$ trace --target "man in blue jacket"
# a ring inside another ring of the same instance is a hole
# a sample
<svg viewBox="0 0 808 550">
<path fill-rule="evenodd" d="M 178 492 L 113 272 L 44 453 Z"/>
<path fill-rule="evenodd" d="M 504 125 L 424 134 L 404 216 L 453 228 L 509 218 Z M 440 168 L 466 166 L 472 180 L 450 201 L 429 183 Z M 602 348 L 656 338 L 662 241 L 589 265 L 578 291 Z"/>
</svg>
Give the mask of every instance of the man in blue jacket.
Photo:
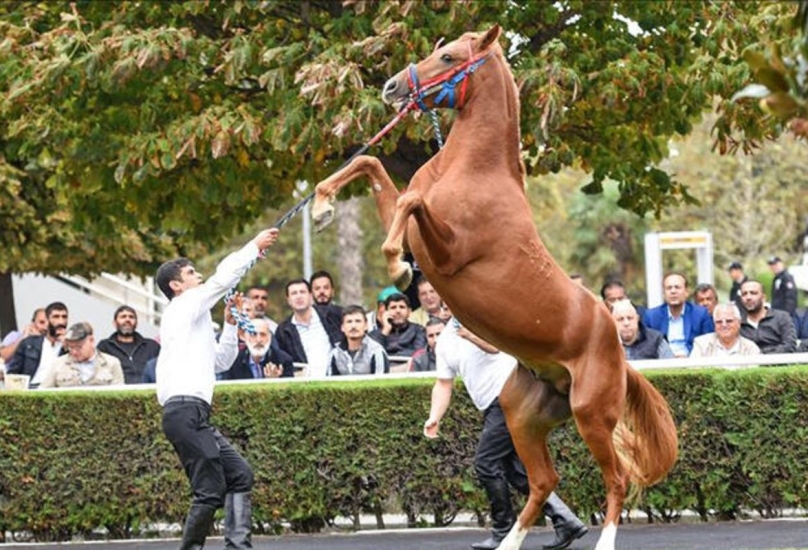
<svg viewBox="0 0 808 550">
<path fill-rule="evenodd" d="M 714 323 L 706 309 L 686 300 L 689 294 L 687 279 L 682 273 L 673 272 L 666 275 L 663 280 L 663 291 L 665 303 L 659 306 L 646 310 L 643 316 L 643 322 L 647 327 L 657 330 L 664 335 L 676 357 L 687 357 L 692 349 L 694 339 L 703 334 L 714 332 Z"/>
</svg>

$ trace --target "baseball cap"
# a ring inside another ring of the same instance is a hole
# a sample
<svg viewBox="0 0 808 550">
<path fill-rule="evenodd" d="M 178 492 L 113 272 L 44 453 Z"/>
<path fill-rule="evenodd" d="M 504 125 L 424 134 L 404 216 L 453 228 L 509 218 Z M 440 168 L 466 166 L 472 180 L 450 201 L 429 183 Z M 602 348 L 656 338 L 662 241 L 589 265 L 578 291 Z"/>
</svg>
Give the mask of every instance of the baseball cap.
<svg viewBox="0 0 808 550">
<path fill-rule="evenodd" d="M 82 340 L 88 336 L 93 334 L 93 330 L 90 324 L 86 322 L 79 322 L 69 327 L 65 334 L 64 339 L 66 341 L 77 341 Z"/>
<path fill-rule="evenodd" d="M 738 269 L 739 270 L 743 270 L 743 268 L 742 264 L 736 261 L 734 261 L 729 265 L 728 270 Z"/>
<path fill-rule="evenodd" d="M 380 291 L 377 297 L 377 302 L 383 302 L 390 296 L 396 293 L 399 293 L 399 290 L 394 286 L 388 286 Z"/>
<path fill-rule="evenodd" d="M 774 264 L 782 261 L 780 257 L 775 255 L 776 256 L 771 256 L 767 261 L 768 265 L 772 265 Z"/>
</svg>

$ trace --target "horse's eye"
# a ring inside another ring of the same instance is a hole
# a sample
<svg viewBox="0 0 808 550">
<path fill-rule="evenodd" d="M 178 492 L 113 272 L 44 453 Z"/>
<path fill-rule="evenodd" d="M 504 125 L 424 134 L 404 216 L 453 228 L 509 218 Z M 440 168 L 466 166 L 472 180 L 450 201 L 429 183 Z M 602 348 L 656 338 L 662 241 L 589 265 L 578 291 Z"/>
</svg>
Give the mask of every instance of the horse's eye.
<svg viewBox="0 0 808 550">
<path fill-rule="evenodd" d="M 444 54 L 440 57 L 443 62 L 450 63 L 453 61 L 452 56 L 448 54 Z"/>
</svg>

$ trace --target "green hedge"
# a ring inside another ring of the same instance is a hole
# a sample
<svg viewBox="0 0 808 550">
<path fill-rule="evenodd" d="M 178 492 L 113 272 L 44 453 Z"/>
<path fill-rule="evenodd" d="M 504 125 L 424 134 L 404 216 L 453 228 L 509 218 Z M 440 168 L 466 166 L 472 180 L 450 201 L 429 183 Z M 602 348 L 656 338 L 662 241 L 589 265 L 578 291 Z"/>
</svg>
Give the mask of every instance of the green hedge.
<svg viewBox="0 0 808 550">
<path fill-rule="evenodd" d="M 256 472 L 253 515 L 259 529 L 277 530 L 285 522 L 297 531 L 317 531 L 338 516 L 358 518 L 360 513 L 405 510 L 410 518 L 448 524 L 457 511 L 486 511 L 485 497 L 475 484 L 472 462 L 482 418 L 459 386 L 438 440 L 427 440 L 421 433 L 428 411 L 432 379 L 374 380 L 350 383 L 265 384 L 222 386 L 215 391 L 214 422 L 244 454 Z M 29 531 L 39 540 L 63 540 L 104 526 L 115 539 L 139 534 L 144 526 L 160 522 L 181 523 L 190 501 L 189 487 L 175 455 L 160 429 L 161 412 L 152 391 L 123 390 L 106 392 L 1 392 L 0 397 L 0 531 Z M 684 509 L 694 510 L 702 517 L 736 518 L 743 510 L 754 510 L 765 516 L 776 516 L 783 507 L 808 507 L 805 466 L 808 462 L 808 368 L 792 367 L 738 371 L 694 370 L 649 373 L 649 378 L 669 400 L 679 428 L 680 460 L 666 481 L 646 491 L 638 506 L 667 521 Z M 553 434 L 551 445 L 561 477 L 560 494 L 583 517 L 601 513 L 604 495 L 599 472 L 571 423 Z"/>
</svg>

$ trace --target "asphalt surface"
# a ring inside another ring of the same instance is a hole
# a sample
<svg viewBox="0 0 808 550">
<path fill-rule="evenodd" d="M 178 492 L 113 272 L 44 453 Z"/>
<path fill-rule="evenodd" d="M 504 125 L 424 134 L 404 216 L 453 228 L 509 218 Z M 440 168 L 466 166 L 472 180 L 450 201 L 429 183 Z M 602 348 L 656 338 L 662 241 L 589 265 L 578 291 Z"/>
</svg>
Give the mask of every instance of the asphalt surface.
<svg viewBox="0 0 808 550">
<path fill-rule="evenodd" d="M 621 550 L 779 550 L 808 549 L 808 519 L 787 519 L 760 521 L 708 523 L 652 524 L 633 524 L 621 526 L 618 531 L 616 549 Z M 468 550 L 470 544 L 487 538 L 488 531 L 470 528 L 448 528 L 374 531 L 313 535 L 290 535 L 274 537 L 256 536 L 252 541 L 257 550 L 411 550 L 415 549 Z M 96 542 L 49 544 L 40 543 L 26 544 L 9 543 L 0 545 L 0 549 L 49 548 L 64 550 L 74 548 L 110 548 L 118 550 L 176 550 L 179 545 L 176 539 L 166 540 L 153 540 Z M 553 538 L 551 527 L 533 529 L 523 544 L 523 550 L 539 550 Z M 592 550 L 597 542 L 601 530 L 598 526 L 570 546 L 570 550 Z M 212 549 L 223 548 L 222 537 L 210 537 L 205 547 Z"/>
</svg>

